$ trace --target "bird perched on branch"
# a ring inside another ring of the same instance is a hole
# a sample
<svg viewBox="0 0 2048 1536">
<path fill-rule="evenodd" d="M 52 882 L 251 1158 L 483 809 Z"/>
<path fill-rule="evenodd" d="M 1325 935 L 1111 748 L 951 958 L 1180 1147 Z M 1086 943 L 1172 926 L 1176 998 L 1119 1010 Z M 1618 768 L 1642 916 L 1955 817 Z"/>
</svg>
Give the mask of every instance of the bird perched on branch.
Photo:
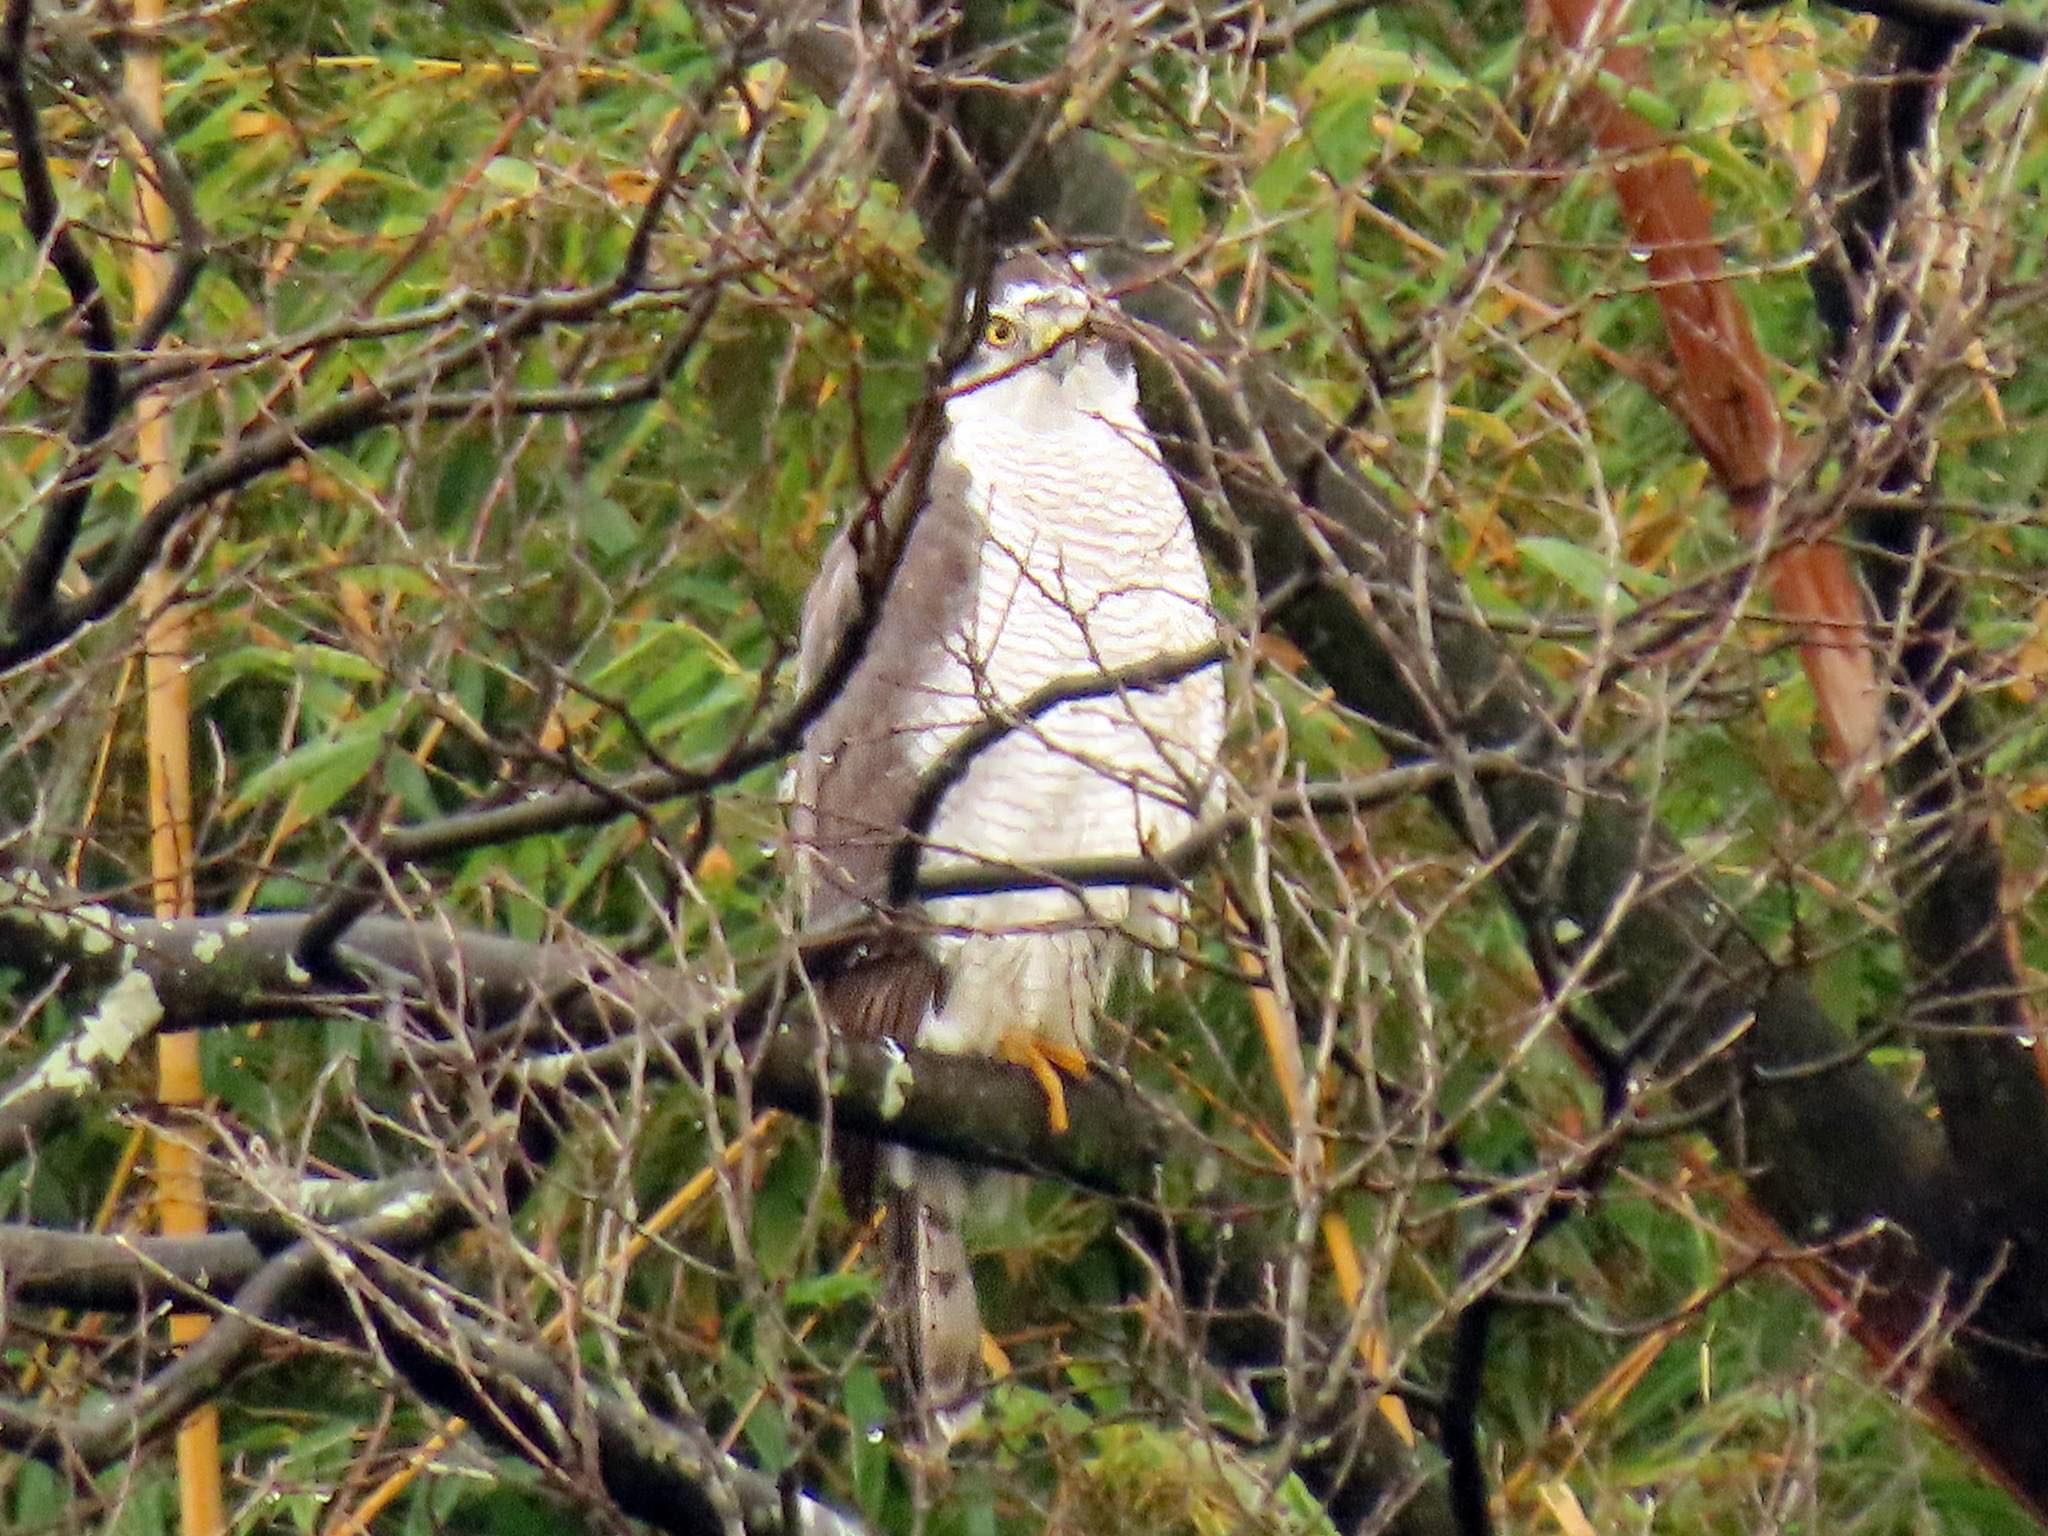
<svg viewBox="0 0 2048 1536">
<path fill-rule="evenodd" d="M 1046 1092 L 1052 1129 L 1066 1129 L 1063 1074 L 1081 1075 L 1117 959 L 1138 944 L 1171 942 L 1179 897 L 1131 886 L 1033 886 L 1030 871 L 1080 859 L 1127 858 L 1172 847 L 1215 791 L 1225 712 L 1219 665 L 1197 659 L 1218 635 L 1210 589 L 1181 495 L 1142 419 L 1126 325 L 1073 259 L 1026 254 L 1003 261 L 989 281 L 985 324 L 949 388 L 930 466 L 884 509 L 886 541 L 901 541 L 891 574 L 862 573 L 858 521 L 832 547 L 804 607 L 798 681 L 806 690 L 857 650 L 859 658 L 808 734 L 794 771 L 791 817 L 807 919 L 815 929 L 882 912 L 898 920 L 895 939 L 818 985 L 826 1023 L 849 1036 L 1001 1057 L 1030 1068 Z M 961 1227 L 970 1184 L 962 1168 L 932 1156 L 891 1153 L 883 1164 L 885 1312 L 910 1411 L 926 1439 L 948 1442 L 976 1408 L 984 1379 L 981 1323 Z M 1011 889 L 914 902 L 915 878 L 964 865 L 1016 875 Z M 857 1217 L 874 1197 L 876 1149 L 860 1144 L 842 1150 L 841 1187 Z"/>
</svg>

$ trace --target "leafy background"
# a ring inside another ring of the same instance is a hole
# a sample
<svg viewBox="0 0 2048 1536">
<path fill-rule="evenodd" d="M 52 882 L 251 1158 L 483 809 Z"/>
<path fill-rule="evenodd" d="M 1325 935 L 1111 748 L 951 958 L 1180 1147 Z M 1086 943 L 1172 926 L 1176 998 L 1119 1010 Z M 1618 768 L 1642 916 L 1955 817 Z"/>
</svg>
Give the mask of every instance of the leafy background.
<svg viewBox="0 0 2048 1536">
<path fill-rule="evenodd" d="M 184 463 L 414 365 L 441 338 L 519 295 L 604 282 L 624 258 L 664 133 L 708 100 L 639 299 L 491 358 L 457 420 L 400 420 L 257 481 L 210 511 L 180 550 L 192 615 L 200 909 L 289 909 L 319 900 L 373 833 L 588 772 L 711 761 L 787 683 L 797 604 L 828 537 L 899 445 L 957 294 L 896 192 L 839 141 L 847 126 L 770 59 L 721 91 L 725 36 L 692 6 L 252 4 L 201 10 L 168 32 L 166 124 L 208 230 L 208 263 L 166 357 L 202 363 L 161 386 Z M 1803 969 L 1843 1025 L 1895 1014 L 1905 994 L 1872 834 L 1824 761 L 1811 688 L 1760 599 L 1704 644 L 1680 642 L 1600 687 L 1601 662 L 1752 555 L 1676 415 L 1616 359 L 1654 371 L 1663 329 L 1599 160 L 1571 135 L 1563 65 L 1508 4 L 1361 9 L 1258 61 L 1190 46 L 1194 17 L 1080 65 L 1094 120 L 1196 279 L 1333 419 L 1379 389 L 1357 437 L 1376 483 L 1438 546 L 1782 960 Z M 1082 1196 L 1038 1187 L 979 1235 L 981 1290 L 1017 1371 L 934 1494 L 873 1427 L 889 1422 L 871 1268 L 856 1261 L 811 1129 L 781 1124 L 720 1165 L 750 1116 L 689 1087 L 593 1103 L 536 1192 L 460 1255 L 510 1322 L 532 1330 L 600 1276 L 576 1336 L 587 1367 L 651 1386 L 666 1375 L 750 1456 L 890 1528 L 969 1532 L 1315 1530 L 1320 1516 L 1237 1446 L 1245 1411 L 1124 1294 L 1125 1251 L 1106 1213 Z M 1869 1375 L 1864 1358 L 1773 1258 L 1725 1173 L 1684 1133 L 1643 1138 L 1587 1207 L 1515 1265 L 1486 1375 L 1482 1419 L 1503 1529 L 2018 1532 L 2029 1523 Z M 1307 829 L 1266 824 L 1228 862 L 1284 942 L 1298 997 L 1377 1078 L 1311 1063 L 1328 1122 L 1383 1128 L 1334 1143 L 1327 1191 L 1368 1256 L 1366 1313 L 1423 1404 L 1444 1386 L 1448 1298 L 1490 1182 L 1542 1177 L 1601 1115 L 1599 1097 L 1553 1029 L 1512 920 L 1422 806 L 1400 805 Z M 2041 881 L 2042 473 L 2042 137 L 2021 68 L 1972 57 L 1945 115 L 1941 294 L 1990 269 L 2003 287 L 1940 421 L 1941 494 L 1956 501 L 2005 817 L 2006 870 L 2026 964 L 2048 964 L 2029 900 Z M 1654 82 L 1628 97 L 1697 167 L 1800 456 L 1840 431 L 1804 270 L 1811 182 L 1863 24 L 1797 4 L 1749 17 L 1659 0 L 1628 13 Z M 744 984 L 795 926 L 770 766 L 717 799 L 505 844 L 396 880 L 396 902 L 530 940 L 570 935 Z M 130 611 L 9 683 L 1 786 L 20 847 L 99 891 L 148 887 L 137 616 Z M 214 1171 L 225 1183 L 272 1155 L 309 1169 L 385 1172 L 436 1129 L 460 1141 L 462 1092 L 434 1089 L 376 1021 L 333 1019 L 205 1036 Z M 237 1530 L 326 1531 L 440 1422 L 330 1349 L 279 1346 L 224 1402 L 229 1503 Z M 1283 1203 L 1287 1125 L 1210 880 L 1198 885 L 1190 965 L 1120 1004 L 1130 1068 L 1193 1117 L 1255 1200 Z M 79 377 L 65 294 L 32 241 L 0 241 L 0 323 L 9 389 L 0 435 L 0 538 L 21 558 Z M 105 60 L 82 32 L 40 61 L 37 98 L 64 203 L 123 316 L 136 165 L 79 72 Z M 1357 775 L 1382 759 L 1281 639 L 1238 660 L 1231 761 L 1245 803 L 1285 777 Z M 61 1225 L 144 1223 L 149 1192 L 128 1161 L 146 1080 L 129 1072 L 84 1123 L 5 1176 L 10 1216 Z M 379 1519 L 390 1531 L 548 1531 L 610 1523 L 474 1439 L 457 1443 Z M 11 1461 L 2 1505 L 11 1529 L 159 1531 L 175 1520 L 174 1467 L 155 1447 L 90 1479 Z M 147 1354 L 135 1331 L 11 1313 L 5 1360 L 18 1388 L 75 1405 L 132 1377 Z M 513 392 L 631 382 L 688 323 L 706 267 L 747 255 L 676 375 L 645 402 L 556 416 L 505 408 Z M 102 481 L 77 559 L 88 570 L 138 513 L 132 440 Z M 610 1266 L 631 1226 L 705 1165 L 722 1180 L 624 1276 Z M 6 1056 L 24 1066 L 77 1025 L 66 1002 L 19 989 Z M 1006 5 L 1015 60 L 1060 57 L 1074 24 L 1055 6 Z M 1880 1057 L 1914 1082 L 1910 1040 Z"/>
</svg>

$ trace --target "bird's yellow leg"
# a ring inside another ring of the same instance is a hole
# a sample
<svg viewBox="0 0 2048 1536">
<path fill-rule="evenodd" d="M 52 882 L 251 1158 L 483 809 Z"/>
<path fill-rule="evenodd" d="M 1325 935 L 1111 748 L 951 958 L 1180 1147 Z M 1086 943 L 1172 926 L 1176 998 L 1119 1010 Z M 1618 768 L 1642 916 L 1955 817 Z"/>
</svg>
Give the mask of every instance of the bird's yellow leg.
<svg viewBox="0 0 2048 1536">
<path fill-rule="evenodd" d="M 1034 1033 L 1007 1030 L 999 1037 L 996 1054 L 1002 1060 L 1025 1068 L 1031 1072 L 1047 1098 L 1049 1126 L 1055 1134 L 1066 1133 L 1070 1125 L 1061 1073 L 1076 1080 L 1088 1076 L 1087 1056 L 1075 1048 Z"/>
</svg>

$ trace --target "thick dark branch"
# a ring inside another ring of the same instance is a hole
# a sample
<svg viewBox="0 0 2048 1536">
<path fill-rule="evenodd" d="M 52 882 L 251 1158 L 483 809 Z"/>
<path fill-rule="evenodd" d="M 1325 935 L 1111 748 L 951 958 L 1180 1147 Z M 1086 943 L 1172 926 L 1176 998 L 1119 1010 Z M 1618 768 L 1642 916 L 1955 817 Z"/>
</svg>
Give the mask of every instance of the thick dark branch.
<svg viewBox="0 0 2048 1536">
<path fill-rule="evenodd" d="M 1979 663 L 1963 622 L 1963 588 L 1948 557 L 1949 528 L 1938 512 L 1911 501 L 1934 479 L 1935 358 L 1916 285 L 1925 237 L 1912 216 L 1937 214 L 1930 164 L 1947 74 L 1979 19 L 1917 13 L 1881 27 L 1834 130 L 1823 187 L 1835 221 L 1811 276 L 1832 363 L 1852 402 L 1852 466 L 1882 498 L 1856 513 L 1863 574 L 1876 602 L 1892 656 L 1888 781 L 1903 824 L 1888 871 L 1904 907 L 1901 927 L 1916 979 L 1911 1021 L 1926 1055 L 1951 1153 L 1972 1176 L 1966 1189 L 1984 1266 L 2007 1243 L 2020 1242 L 2032 1257 L 2014 1268 L 2003 1290 L 2040 1289 L 2033 1275 L 2048 1262 L 2048 1163 L 2037 1152 L 2048 1139 L 2048 1100 L 2003 902 L 2004 870 L 1995 830 L 1998 798 L 1985 785 L 1982 760 L 1989 747 L 1977 705 Z M 2048 1328 L 2048 1306 L 2034 1301 L 2033 1316 Z"/>
<path fill-rule="evenodd" d="M 468 1046 L 449 1049 L 449 1071 L 474 1071 L 478 1054 L 516 1056 L 507 1091 L 555 1094 L 632 1075 L 715 1084 L 729 1081 L 728 1043 L 746 1051 L 749 1089 L 757 1101 L 818 1119 L 829 1114 L 843 1128 L 976 1162 L 1045 1174 L 1098 1190 L 1122 1190 L 1133 1172 L 1157 1165 L 1178 1134 L 1173 1121 L 1101 1072 L 1069 1092 L 1074 1130 L 1055 1136 L 1047 1124 L 1045 1098 L 1027 1071 L 1000 1063 L 821 1037 L 784 1018 L 803 998 L 803 970 L 820 979 L 886 931 L 832 935 L 810 942 L 746 996 L 735 1000 L 687 972 L 652 965 L 623 970 L 603 956 L 570 945 L 538 945 L 421 922 L 370 919 L 356 925 L 342 959 L 361 981 L 346 991 L 318 982 L 296 961 L 307 919 L 297 916 L 160 920 L 125 917 L 97 904 L 59 901 L 16 878 L 0 889 L 0 928 L 13 964 L 63 974 L 68 991 L 95 1000 L 74 1036 L 0 1091 L 0 1156 L 19 1156 L 156 1031 L 379 1009 L 396 994 L 417 1013 L 478 1034 Z M 414 1044 L 413 1056 L 431 1065 L 432 1045 Z"/>
<path fill-rule="evenodd" d="M 0 1286 L 14 1303 L 117 1312 L 147 1309 L 166 1299 L 183 1301 L 197 1294 L 224 1302 L 266 1262 L 264 1249 L 246 1233 L 230 1231 L 185 1238 L 106 1236 L 55 1231 L 33 1226 L 0 1225 Z"/>
<path fill-rule="evenodd" d="M 1838 8 L 1879 18 L 1906 27 L 1929 31 L 1953 31 L 1962 43 L 2037 63 L 2048 57 L 2048 25 L 2011 15 L 2002 6 L 1975 0 L 1829 0 Z"/>
<path fill-rule="evenodd" d="M 226 1304 L 277 1254 L 313 1232 L 332 1244 L 350 1233 L 374 1236 L 383 1250 L 404 1253 L 426 1248 L 455 1222 L 458 1207 L 452 1193 L 424 1174 L 401 1174 L 379 1180 L 307 1179 L 291 1192 L 267 1191 L 264 1205 L 248 1208 L 245 1191 L 230 1194 L 219 1212 L 231 1229 L 191 1237 L 63 1232 L 33 1225 L 0 1224 L 0 1288 L 12 1302 L 119 1313 L 146 1312 L 201 1297 Z"/>
<path fill-rule="evenodd" d="M 626 1515 L 678 1536 L 724 1531 L 747 1536 L 861 1536 L 865 1526 L 809 1496 L 791 1491 L 720 1453 L 701 1424 L 682 1416 L 667 1419 L 564 1367 L 553 1355 L 508 1340 L 413 1294 L 405 1281 L 387 1278 L 369 1308 L 377 1350 L 422 1399 L 458 1415 L 503 1448 L 578 1482 L 585 1469 L 595 1467 L 607 1494 Z"/>
<path fill-rule="evenodd" d="M 232 1379 L 254 1362 L 266 1336 L 328 1278 L 328 1244 L 357 1250 L 388 1245 L 407 1251 L 429 1242 L 446 1227 L 446 1207 L 409 1190 L 384 1209 L 327 1234 L 324 1244 L 304 1238 L 260 1265 L 205 1335 L 171 1363 L 120 1398 L 98 1403 L 75 1420 L 64 1420 L 21 1404 L 0 1403 L 0 1443 L 19 1453 L 37 1457 L 62 1470 L 76 1463 L 93 1472 L 170 1428 L 198 1405 L 214 1400 Z M 155 1245 L 164 1256 L 190 1263 L 196 1239 L 179 1248 Z M 120 1238 L 74 1239 L 73 1249 L 91 1243 L 126 1250 L 129 1241 Z M 104 1257 L 90 1266 L 104 1274 L 114 1262 Z M 18 1246 L 23 1236 L 17 1231 L 9 1235 Z"/>
</svg>

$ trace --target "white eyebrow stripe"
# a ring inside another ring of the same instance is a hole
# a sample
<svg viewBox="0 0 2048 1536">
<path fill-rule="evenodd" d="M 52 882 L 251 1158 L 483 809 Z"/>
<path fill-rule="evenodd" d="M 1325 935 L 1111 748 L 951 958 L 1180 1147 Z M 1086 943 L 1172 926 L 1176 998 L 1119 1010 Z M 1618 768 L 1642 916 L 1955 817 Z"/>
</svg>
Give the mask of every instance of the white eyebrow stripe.
<svg viewBox="0 0 2048 1536">
<path fill-rule="evenodd" d="M 992 297 L 992 302 L 1015 307 L 1027 307 L 1047 299 L 1057 300 L 1084 307 L 1090 306 L 1093 301 L 1087 290 L 1068 285 L 1049 286 L 1033 281 L 1026 280 L 1010 283 Z"/>
</svg>

